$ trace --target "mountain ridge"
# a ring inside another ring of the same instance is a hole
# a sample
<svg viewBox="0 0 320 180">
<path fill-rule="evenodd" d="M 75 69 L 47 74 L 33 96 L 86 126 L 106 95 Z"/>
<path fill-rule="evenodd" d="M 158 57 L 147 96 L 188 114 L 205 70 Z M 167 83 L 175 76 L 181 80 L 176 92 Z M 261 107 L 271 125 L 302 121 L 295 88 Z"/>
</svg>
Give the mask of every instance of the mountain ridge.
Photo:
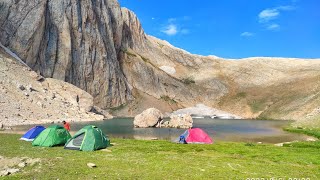
<svg viewBox="0 0 320 180">
<path fill-rule="evenodd" d="M 127 8 L 121 8 L 116 0 L 77 1 L 71 0 L 60 2 L 49 0 L 17 1 L 5 0 L 0 15 L 0 42 L 17 54 L 34 70 L 45 77 L 56 78 L 73 84 L 91 94 L 94 98 L 94 104 L 105 109 L 110 109 L 115 115 L 134 115 L 151 106 L 157 107 L 165 112 L 171 112 L 180 108 L 190 107 L 200 103 L 248 118 L 262 117 L 280 119 L 303 119 L 318 106 L 319 96 L 314 96 L 313 100 L 305 103 L 300 102 L 300 96 L 306 98 L 315 95 L 320 89 L 318 85 L 320 74 L 320 61 L 291 58 L 266 58 L 256 57 L 241 59 L 235 61 L 216 57 L 194 55 L 182 49 L 173 46 L 168 42 L 145 34 L 137 16 Z M 284 114 L 273 114 L 269 112 L 275 106 L 284 107 L 292 103 L 301 105 L 300 109 L 293 108 Z M 313 91 L 309 91 L 298 84 L 307 83 L 306 87 L 312 87 Z M 270 95 L 273 88 L 279 91 Z M 286 98 L 291 98 L 292 102 L 287 102 Z M 299 94 L 297 88 L 304 93 Z M 256 89 L 260 89 L 257 95 Z M 292 83 L 297 85 L 292 87 Z M 314 117 L 318 117 L 317 113 Z"/>
</svg>

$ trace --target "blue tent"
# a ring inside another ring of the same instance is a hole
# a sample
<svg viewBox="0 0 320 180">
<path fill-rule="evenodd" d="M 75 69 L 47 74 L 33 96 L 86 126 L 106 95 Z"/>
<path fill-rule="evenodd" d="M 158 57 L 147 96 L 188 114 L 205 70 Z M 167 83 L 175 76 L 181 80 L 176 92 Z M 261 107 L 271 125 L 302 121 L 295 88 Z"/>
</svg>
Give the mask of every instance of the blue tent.
<svg viewBox="0 0 320 180">
<path fill-rule="evenodd" d="M 45 127 L 41 126 L 36 126 L 32 128 L 27 131 L 20 139 L 21 140 L 29 141 L 33 141 L 44 129 L 45 131 Z"/>
</svg>

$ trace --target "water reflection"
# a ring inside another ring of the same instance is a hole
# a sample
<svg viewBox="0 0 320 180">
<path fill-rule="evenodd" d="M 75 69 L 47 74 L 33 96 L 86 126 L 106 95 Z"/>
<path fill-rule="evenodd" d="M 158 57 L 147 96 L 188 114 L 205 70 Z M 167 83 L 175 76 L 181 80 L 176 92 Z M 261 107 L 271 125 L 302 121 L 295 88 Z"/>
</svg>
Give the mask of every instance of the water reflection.
<svg viewBox="0 0 320 180">
<path fill-rule="evenodd" d="M 291 122 L 287 121 L 256 120 L 235 120 L 217 119 L 205 118 L 203 119 L 194 119 L 194 127 L 199 127 L 206 131 L 214 140 L 231 141 L 254 142 L 259 142 L 276 143 L 297 140 L 305 140 L 306 136 L 303 135 L 290 133 L 282 131 L 282 127 L 287 125 Z M 77 131 L 86 125 L 90 124 L 95 125 L 102 129 L 110 138 L 120 138 L 143 139 L 156 139 L 173 140 L 185 131 L 185 129 L 163 128 L 133 128 L 133 118 L 116 118 L 111 120 L 91 122 L 83 122 L 71 123 L 71 128 L 73 132 Z M 20 126 L 14 127 L 14 131 L 24 131 L 33 126 L 29 125 L 27 126 Z"/>
</svg>

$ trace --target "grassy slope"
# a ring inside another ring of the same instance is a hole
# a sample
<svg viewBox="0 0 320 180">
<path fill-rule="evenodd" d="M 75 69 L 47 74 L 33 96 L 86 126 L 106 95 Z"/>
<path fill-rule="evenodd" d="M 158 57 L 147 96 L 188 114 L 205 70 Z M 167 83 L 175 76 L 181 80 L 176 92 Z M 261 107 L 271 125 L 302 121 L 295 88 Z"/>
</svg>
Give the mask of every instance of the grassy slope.
<svg viewBox="0 0 320 180">
<path fill-rule="evenodd" d="M 320 129 L 315 129 L 303 128 L 303 129 L 291 127 L 284 128 L 285 131 L 296 133 L 305 134 L 311 136 L 313 136 L 319 139 L 320 139 Z"/>
<path fill-rule="evenodd" d="M 41 164 L 33 167 L 28 167 L 20 173 L 10 176 L 8 178 L 19 179 L 29 179 L 33 178 L 40 179 L 92 179 L 94 178 L 103 179 L 107 178 L 112 179 L 220 179 L 228 177 L 233 179 L 240 178 L 285 177 L 309 177 L 312 179 L 320 178 L 320 142 L 314 142 L 311 146 L 288 147 L 276 147 L 272 145 L 255 145 L 240 143 L 234 143 L 218 142 L 212 145 L 190 145 L 176 144 L 164 141 L 148 141 L 134 140 L 114 139 L 115 146 L 109 148 L 112 152 L 101 151 L 91 152 L 85 152 L 65 150 L 61 147 L 48 148 L 32 147 L 30 143 L 17 140 L 21 135 L 14 135 L 0 134 L 1 145 L 0 148 L 0 155 L 7 157 L 21 157 L 25 156 L 35 158 L 40 158 L 43 160 Z M 85 165 L 89 162 L 95 163 L 98 168 L 90 169 Z"/>
</svg>

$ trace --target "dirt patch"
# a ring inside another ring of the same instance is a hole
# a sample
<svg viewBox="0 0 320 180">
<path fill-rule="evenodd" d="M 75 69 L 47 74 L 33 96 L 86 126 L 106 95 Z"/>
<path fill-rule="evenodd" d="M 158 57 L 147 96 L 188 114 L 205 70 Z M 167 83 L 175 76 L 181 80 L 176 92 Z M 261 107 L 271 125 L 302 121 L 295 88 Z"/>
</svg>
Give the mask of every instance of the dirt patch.
<svg viewBox="0 0 320 180">
<path fill-rule="evenodd" d="M 19 158 L 19 157 L 8 158 L 1 156 L 0 157 L 0 177 L 5 176 L 7 176 L 18 172 L 23 168 L 27 166 L 33 166 L 41 161 L 39 158 L 32 159 L 27 157 L 23 157 Z"/>
</svg>

